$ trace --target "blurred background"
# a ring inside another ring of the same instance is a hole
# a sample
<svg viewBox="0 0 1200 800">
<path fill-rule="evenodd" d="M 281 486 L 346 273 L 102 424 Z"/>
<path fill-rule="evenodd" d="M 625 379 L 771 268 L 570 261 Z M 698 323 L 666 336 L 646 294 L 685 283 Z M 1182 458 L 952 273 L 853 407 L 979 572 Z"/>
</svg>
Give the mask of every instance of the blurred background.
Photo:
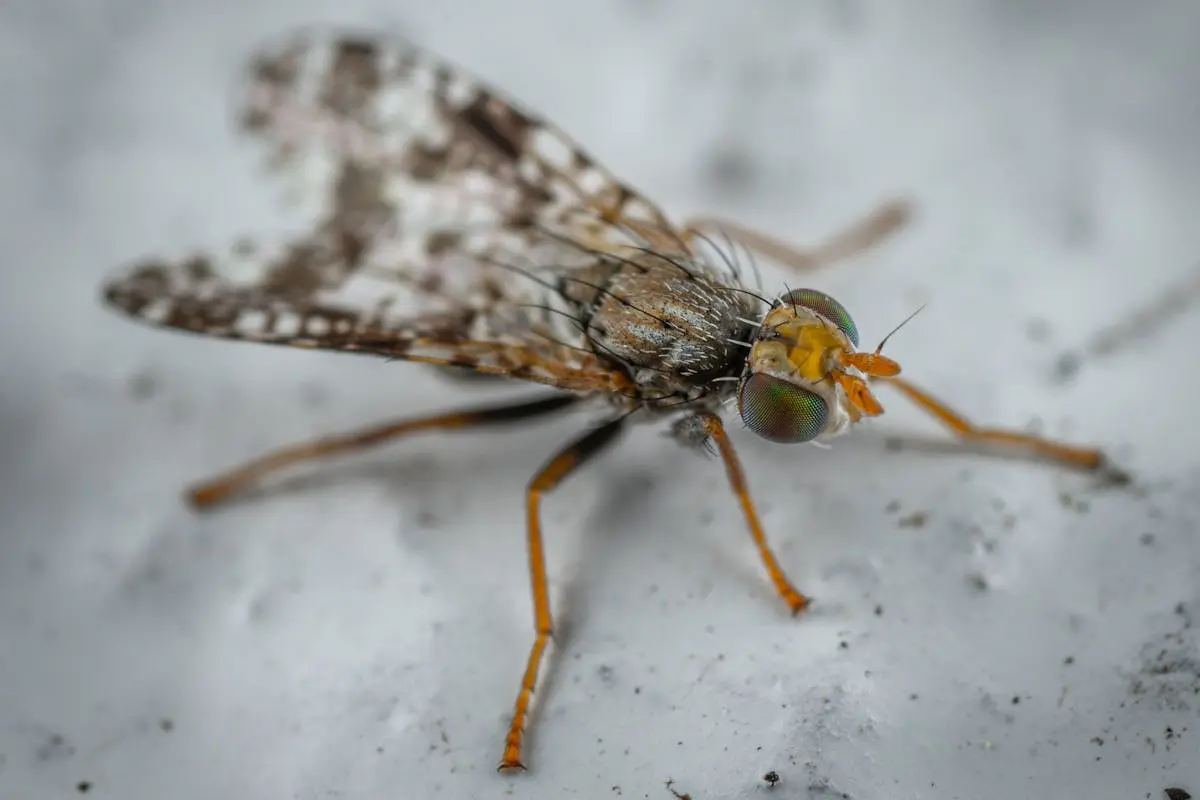
<svg viewBox="0 0 1200 800">
<path fill-rule="evenodd" d="M 1194 432 L 1200 196 L 1200 7 L 1187 3 L 822 0 L 554 2 L 359 0 L 33 0 L 0 4 L 0 275 L 0 797 L 650 797 L 734 798 L 1160 798 L 1168 788 L 1200 793 L 1200 651 L 1193 616 L 1200 611 L 1200 441 Z M 522 492 L 528 475 L 589 420 L 571 416 L 518 432 L 422 438 L 326 467 L 301 485 L 200 518 L 179 500 L 187 483 L 279 445 L 384 419 L 526 393 L 521 387 L 463 385 L 402 364 L 203 340 L 136 327 L 99 305 L 100 282 L 136 257 L 220 246 L 286 218 L 281 195 L 228 117 L 243 60 L 261 40 L 318 21 L 400 32 L 479 75 L 566 129 L 612 169 L 677 215 L 725 215 L 802 245 L 815 243 L 893 196 L 914 202 L 913 224 L 884 247 L 812 279 L 850 308 L 866 341 L 876 340 L 922 303 L 928 306 L 887 345 L 911 377 L 975 419 L 1103 446 L 1136 480 L 1122 489 L 1043 465 L 966 453 L 891 393 L 885 417 L 826 452 L 735 437 L 777 554 L 798 585 L 821 603 L 809 616 L 789 619 L 763 576 L 718 462 L 687 455 L 652 430 L 640 430 L 545 502 L 559 642 L 531 739 L 530 773 L 512 778 L 493 772 L 531 633 Z"/>
</svg>

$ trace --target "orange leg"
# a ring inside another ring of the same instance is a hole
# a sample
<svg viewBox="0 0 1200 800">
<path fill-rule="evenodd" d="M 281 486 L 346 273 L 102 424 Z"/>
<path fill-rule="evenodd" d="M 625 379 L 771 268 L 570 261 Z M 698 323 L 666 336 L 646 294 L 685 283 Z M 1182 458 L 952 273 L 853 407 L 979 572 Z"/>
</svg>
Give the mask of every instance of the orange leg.
<svg viewBox="0 0 1200 800">
<path fill-rule="evenodd" d="M 702 414 L 699 419 L 703 429 L 715 443 L 725 464 L 729 482 L 741 506 L 752 537 L 772 583 L 794 614 L 798 614 L 808 606 L 811 600 L 795 589 L 778 563 L 767 541 L 752 500 L 741 464 L 720 418 L 714 415 Z"/>
<path fill-rule="evenodd" d="M 978 427 L 940 401 L 902 378 L 892 377 L 882 381 L 899 391 L 923 410 L 936 418 L 954 434 L 966 441 L 1004 445 L 1036 455 L 1066 466 L 1088 470 L 1099 470 L 1107 466 L 1107 461 L 1102 451 L 1057 442 L 1029 434 L 1003 429 Z"/>
<path fill-rule="evenodd" d="M 529 654 L 517 699 L 499 770 L 523 770 L 522 751 L 525 730 L 544 654 L 553 634 L 553 629 L 539 511 L 542 495 L 554 489 L 572 472 L 609 445 L 623 428 L 624 417 L 607 423 L 578 439 L 554 456 L 531 480 L 527 492 L 528 553 L 535 621 L 535 639 Z"/>
<path fill-rule="evenodd" d="M 860 254 L 876 246 L 906 223 L 912 214 L 908 202 L 893 200 L 882 205 L 847 229 L 834 236 L 826 242 L 810 250 L 804 250 L 762 233 L 729 221 L 713 218 L 697 218 L 687 222 L 684 235 L 694 236 L 709 233 L 723 234 L 746 247 L 798 272 L 810 271 Z"/>
<path fill-rule="evenodd" d="M 277 451 L 217 477 L 189 490 L 188 500 L 195 508 L 206 509 L 249 487 L 265 475 L 295 464 L 323 457 L 347 453 L 382 443 L 407 434 L 431 430 L 446 430 L 511 423 L 559 410 L 577 401 L 579 397 L 572 395 L 560 395 L 532 401 L 404 420 L 354 432 L 349 434 L 326 438 Z"/>
</svg>

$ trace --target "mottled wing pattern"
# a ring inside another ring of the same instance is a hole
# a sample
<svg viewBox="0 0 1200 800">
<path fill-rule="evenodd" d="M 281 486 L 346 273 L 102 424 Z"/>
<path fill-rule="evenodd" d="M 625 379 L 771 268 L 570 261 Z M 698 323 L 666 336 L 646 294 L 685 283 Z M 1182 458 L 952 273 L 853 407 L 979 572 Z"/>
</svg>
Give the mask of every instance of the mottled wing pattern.
<svg viewBox="0 0 1200 800">
<path fill-rule="evenodd" d="M 442 361 L 552 383 L 548 365 L 557 364 L 558 377 L 594 381 L 601 370 L 593 356 L 548 330 L 546 313 L 529 310 L 548 303 L 546 273 L 560 272 L 586 263 L 589 251 L 645 239 L 646 230 L 674 232 L 659 208 L 624 185 L 558 129 L 523 110 L 479 80 L 399 38 L 327 29 L 304 29 L 270 43 L 252 57 L 238 111 L 241 127 L 267 147 L 270 166 L 322 198 L 316 215 L 305 219 L 300 236 L 242 239 L 224 255 L 203 254 L 176 260 L 147 259 L 105 287 L 106 300 L 126 313 L 156 325 L 218 337 L 314 348 L 368 352 L 413 360 Z M 558 334 L 579 333 L 559 325 Z"/>
<path fill-rule="evenodd" d="M 618 179 L 560 129 L 517 105 L 511 98 L 459 68 L 398 37 L 319 28 L 296 31 L 261 49 L 250 61 L 247 94 L 239 111 L 242 127 L 268 145 L 274 165 L 284 169 L 303 165 L 316 151 L 378 169 L 404 184 L 397 191 L 441 194 L 451 207 L 469 198 L 483 202 L 499 214 L 505 228 L 529 241 L 539 235 L 538 226 L 575 229 L 597 222 L 631 222 L 658 227 L 668 226 L 667 218 L 657 206 Z"/>
</svg>

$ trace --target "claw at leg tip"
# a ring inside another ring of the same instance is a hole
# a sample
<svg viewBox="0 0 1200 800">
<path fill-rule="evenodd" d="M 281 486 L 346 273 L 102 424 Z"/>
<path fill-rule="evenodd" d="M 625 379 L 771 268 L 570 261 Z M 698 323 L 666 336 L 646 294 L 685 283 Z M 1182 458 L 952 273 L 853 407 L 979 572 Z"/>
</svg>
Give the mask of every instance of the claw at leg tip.
<svg viewBox="0 0 1200 800">
<path fill-rule="evenodd" d="M 217 488 L 209 486 L 201 486 L 188 489 L 185 493 L 185 502 L 195 510 L 202 511 L 213 505 L 220 500 L 223 493 Z"/>
</svg>

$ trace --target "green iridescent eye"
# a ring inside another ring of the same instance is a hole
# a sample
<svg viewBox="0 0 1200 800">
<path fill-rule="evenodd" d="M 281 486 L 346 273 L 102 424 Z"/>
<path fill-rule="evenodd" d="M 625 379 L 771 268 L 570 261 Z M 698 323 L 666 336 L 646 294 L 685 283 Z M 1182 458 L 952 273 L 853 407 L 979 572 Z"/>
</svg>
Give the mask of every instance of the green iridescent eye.
<svg viewBox="0 0 1200 800">
<path fill-rule="evenodd" d="M 850 340 L 856 347 L 859 343 L 858 333 L 855 323 L 845 308 L 837 301 L 825 293 L 812 289 L 799 289 L 791 291 L 780 299 L 784 304 L 793 305 L 806 308 L 819 314 L 839 328 Z"/>
<path fill-rule="evenodd" d="M 828 404 L 822 397 L 785 380 L 761 373 L 755 373 L 742 382 L 738 395 L 739 411 L 745 425 L 756 434 L 771 441 L 782 443 L 799 443 L 813 440 L 824 430 L 829 416 Z"/>
</svg>

